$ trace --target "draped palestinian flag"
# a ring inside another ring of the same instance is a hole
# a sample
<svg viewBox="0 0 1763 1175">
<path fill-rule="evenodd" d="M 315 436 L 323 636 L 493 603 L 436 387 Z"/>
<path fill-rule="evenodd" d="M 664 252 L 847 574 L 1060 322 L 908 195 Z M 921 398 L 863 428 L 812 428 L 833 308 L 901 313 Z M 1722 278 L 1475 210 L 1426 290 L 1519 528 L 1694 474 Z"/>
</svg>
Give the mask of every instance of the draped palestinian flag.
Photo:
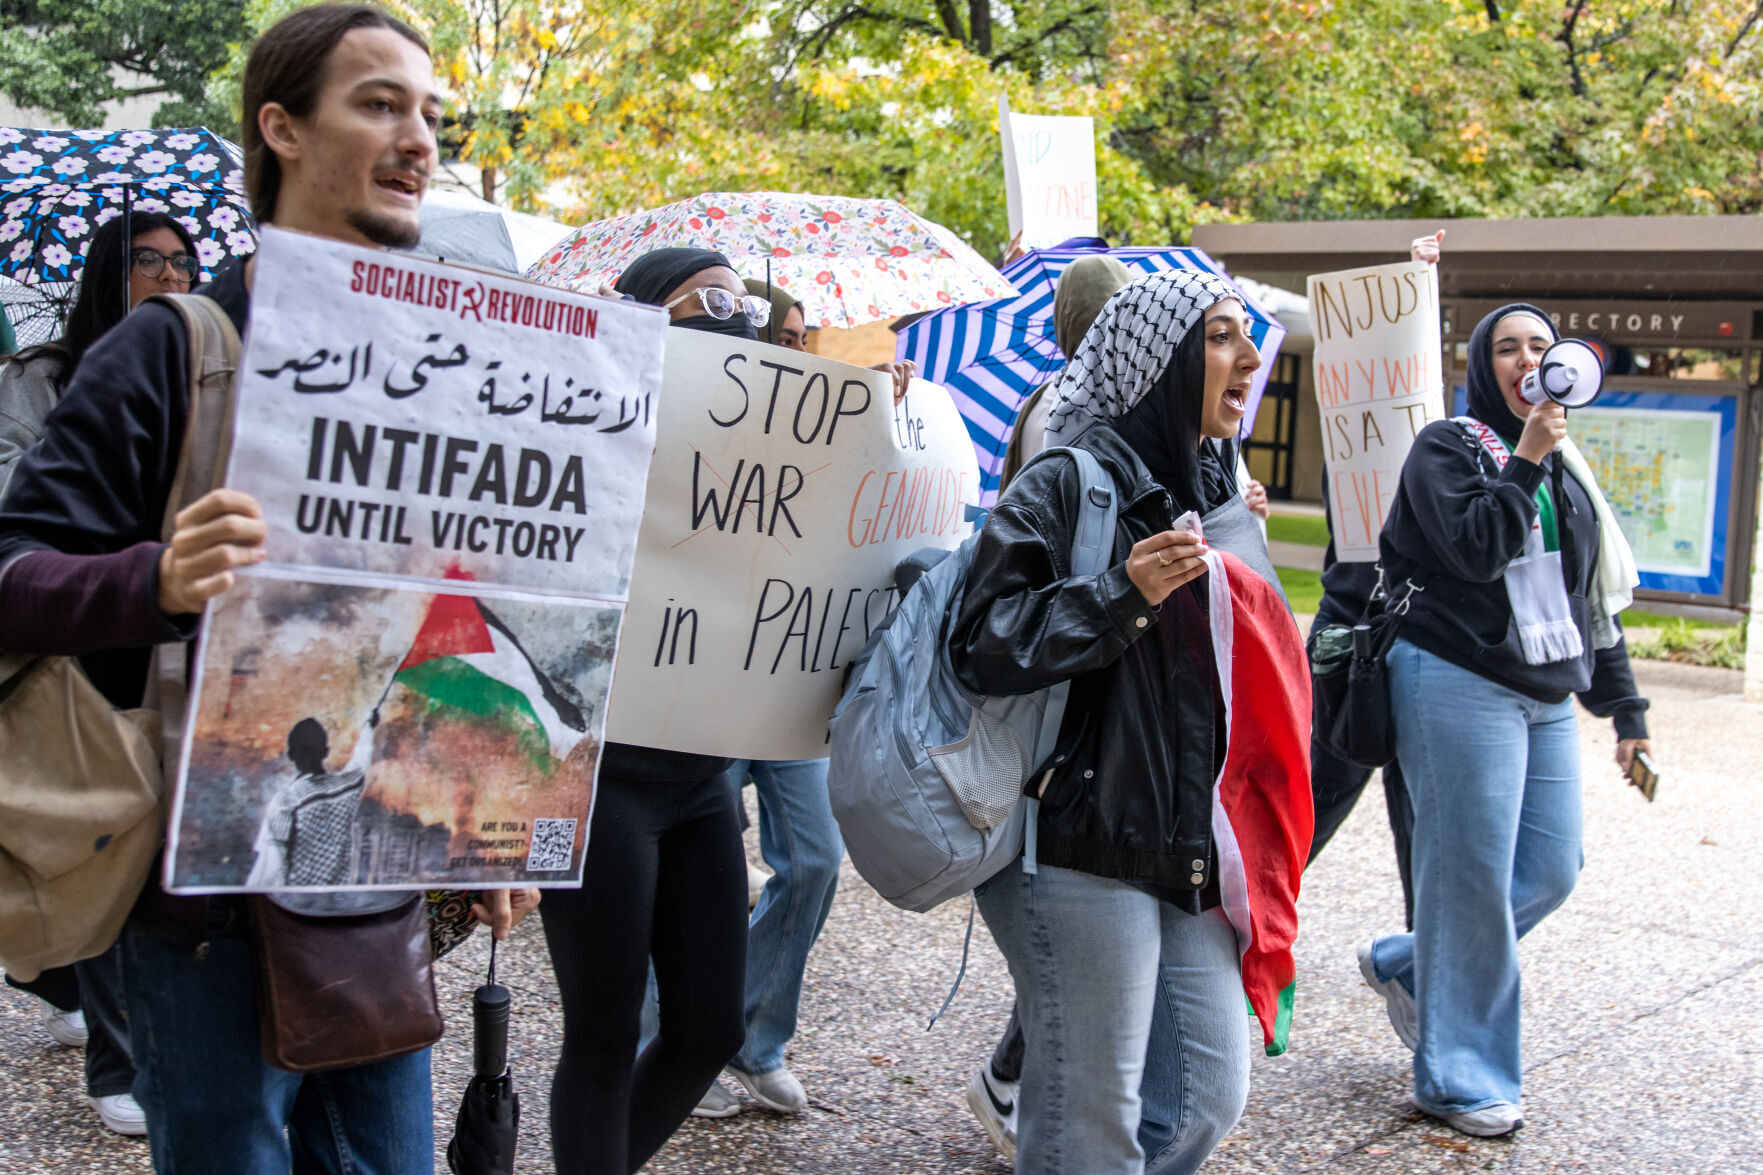
<svg viewBox="0 0 1763 1175">
<path fill-rule="evenodd" d="M 587 734 L 587 723 L 579 707 L 567 699 L 528 655 L 511 632 L 480 599 L 458 595 L 436 595 L 410 651 L 397 670 L 394 681 L 439 706 L 453 707 L 508 729 L 540 766 L 560 764 Z"/>
<path fill-rule="evenodd" d="M 1307 659 L 1291 614 L 1277 589 L 1235 556 L 1215 550 L 1207 558 L 1211 634 L 1226 716 L 1227 748 L 1224 765 L 1214 788 L 1212 829 L 1220 860 L 1218 877 L 1223 907 L 1238 936 L 1244 992 L 1263 1028 L 1267 1054 L 1279 1055 L 1286 1050 L 1295 990 L 1295 965 L 1291 949 L 1297 933 L 1296 898 L 1313 835 L 1314 817 L 1310 770 L 1311 694 Z"/>
</svg>

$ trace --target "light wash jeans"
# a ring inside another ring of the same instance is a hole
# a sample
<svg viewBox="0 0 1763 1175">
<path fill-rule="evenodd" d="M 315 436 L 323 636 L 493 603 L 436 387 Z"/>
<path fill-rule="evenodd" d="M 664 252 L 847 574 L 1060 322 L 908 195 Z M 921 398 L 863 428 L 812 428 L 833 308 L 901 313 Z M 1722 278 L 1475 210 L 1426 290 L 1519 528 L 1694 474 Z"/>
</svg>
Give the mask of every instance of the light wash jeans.
<svg viewBox="0 0 1763 1175">
<path fill-rule="evenodd" d="M 728 770 L 729 786 L 737 788 L 750 775 L 759 798 L 759 852 L 773 872 L 747 926 L 747 1041 L 729 1064 L 745 1073 L 768 1073 L 784 1064 L 784 1047 L 796 1033 L 796 1011 L 802 1000 L 802 972 L 808 967 L 808 954 L 831 912 L 845 847 L 826 787 L 827 759 L 799 759 L 775 762 L 740 761 Z"/>
<path fill-rule="evenodd" d="M 793 761 L 736 761 L 725 777 L 737 794 L 744 780 L 752 778 L 759 801 L 760 853 L 773 872 L 750 918 L 744 1004 L 745 1044 L 730 1066 L 754 1075 L 773 1071 L 783 1066 L 785 1046 L 795 1033 L 806 960 L 830 912 L 845 846 L 831 809 L 827 785 L 828 759 Z M 658 1024 L 652 971 L 642 1024 L 643 1044 L 656 1033 Z"/>
<path fill-rule="evenodd" d="M 1421 1038 L 1414 1060 L 1415 1098 L 1420 1107 L 1437 1112 L 1470 1111 L 1498 1103 L 1521 1104 L 1520 971 L 1516 943 L 1569 896 L 1583 863 L 1579 734 L 1570 699 L 1557 704 L 1539 703 L 1398 639 L 1387 656 L 1394 731 L 1415 817 L 1412 852 L 1415 894 L 1415 931 L 1376 939 L 1372 965 L 1381 980 L 1395 978 L 1416 995 Z"/>
<path fill-rule="evenodd" d="M 1017 1175 L 1187 1175 L 1196 1171 L 1241 1115 L 1249 1087 L 1249 1035 L 1235 934 L 1220 908 L 1192 916 L 1124 883 L 1042 864 L 1033 875 L 1022 873 L 1020 859 L 974 891 L 979 907 L 1010 967 L 1026 1041 L 1019 1100 Z"/>
<path fill-rule="evenodd" d="M 205 955 L 170 944 L 130 926 L 121 937 L 121 964 L 136 1071 L 133 1094 L 145 1112 L 152 1163 L 156 1175 L 288 1175 L 431 1175 L 434 1169 L 433 1109 L 429 1049 L 382 1062 L 305 1076 L 272 1067 L 262 1057 L 252 946 L 238 919 L 222 912 L 239 904 L 218 902 Z"/>
</svg>

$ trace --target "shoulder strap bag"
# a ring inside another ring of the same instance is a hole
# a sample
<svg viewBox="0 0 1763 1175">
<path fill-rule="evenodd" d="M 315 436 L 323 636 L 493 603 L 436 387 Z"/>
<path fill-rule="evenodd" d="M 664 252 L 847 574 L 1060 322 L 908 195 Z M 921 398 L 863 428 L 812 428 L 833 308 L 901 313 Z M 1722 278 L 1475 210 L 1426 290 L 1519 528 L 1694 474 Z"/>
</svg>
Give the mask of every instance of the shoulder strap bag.
<svg viewBox="0 0 1763 1175">
<path fill-rule="evenodd" d="M 1395 740 L 1391 717 L 1385 659 L 1416 593 L 1425 587 L 1411 578 L 1394 595 L 1385 589 L 1380 565 L 1379 582 L 1356 625 L 1335 624 L 1314 628 L 1307 644 L 1312 673 L 1313 733 L 1323 747 L 1340 759 L 1367 768 L 1381 768 L 1395 759 Z"/>
<path fill-rule="evenodd" d="M 74 656 L 0 654 L 0 961 L 9 973 L 27 981 L 45 969 L 100 955 L 115 940 L 147 878 L 164 835 L 164 761 L 175 762 L 182 729 L 185 692 L 185 646 L 171 642 L 156 649 L 144 707 L 117 711 L 90 682 Z M 220 483 L 230 453 L 233 372 L 240 343 L 230 321 L 210 299 L 189 295 L 159 295 L 191 324 L 190 401 L 186 434 L 159 534 L 169 541 L 177 513 Z"/>
</svg>

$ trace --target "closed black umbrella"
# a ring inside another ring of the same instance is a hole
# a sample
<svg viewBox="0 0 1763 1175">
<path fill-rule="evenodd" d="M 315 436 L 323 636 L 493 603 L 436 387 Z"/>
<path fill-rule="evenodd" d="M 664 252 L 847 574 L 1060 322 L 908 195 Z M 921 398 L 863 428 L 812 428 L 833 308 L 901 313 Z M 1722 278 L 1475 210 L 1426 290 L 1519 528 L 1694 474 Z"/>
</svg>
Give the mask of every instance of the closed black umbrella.
<svg viewBox="0 0 1763 1175">
<path fill-rule="evenodd" d="M 446 1152 L 452 1175 L 513 1175 L 519 1123 L 519 1101 L 507 1063 L 508 1033 L 511 999 L 509 989 L 494 982 L 496 941 L 492 939 L 488 982 L 475 990 L 473 998 L 473 1073 L 456 1117 L 455 1132 Z"/>
</svg>

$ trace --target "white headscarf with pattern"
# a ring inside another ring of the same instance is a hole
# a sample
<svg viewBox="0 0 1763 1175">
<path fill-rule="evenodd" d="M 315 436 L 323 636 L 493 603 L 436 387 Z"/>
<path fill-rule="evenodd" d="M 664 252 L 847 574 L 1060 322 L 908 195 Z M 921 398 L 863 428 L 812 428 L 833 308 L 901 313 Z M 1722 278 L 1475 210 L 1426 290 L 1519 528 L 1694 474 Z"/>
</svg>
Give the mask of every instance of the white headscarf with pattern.
<svg viewBox="0 0 1763 1175">
<path fill-rule="evenodd" d="M 1046 427 L 1046 446 L 1067 445 L 1096 424 L 1115 420 L 1135 407 L 1166 371 L 1180 342 L 1214 303 L 1242 297 L 1223 277 L 1192 269 L 1171 269 L 1142 277 L 1121 288 L 1107 302 L 1056 383 L 1053 404 Z"/>
</svg>

